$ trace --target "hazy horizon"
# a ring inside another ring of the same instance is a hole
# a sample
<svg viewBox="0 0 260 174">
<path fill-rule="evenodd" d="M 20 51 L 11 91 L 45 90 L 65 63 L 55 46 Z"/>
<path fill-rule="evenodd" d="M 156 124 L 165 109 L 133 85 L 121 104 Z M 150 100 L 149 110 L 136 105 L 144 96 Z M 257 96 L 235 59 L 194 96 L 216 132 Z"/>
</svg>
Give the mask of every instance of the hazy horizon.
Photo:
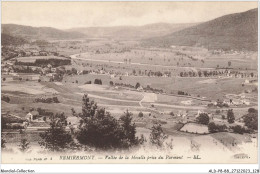
<svg viewBox="0 0 260 174">
<path fill-rule="evenodd" d="M 207 21 L 229 14 L 247 11 L 258 7 L 257 2 L 180 2 L 2 2 L 2 24 L 15 24 L 36 27 L 51 27 L 61 29 L 65 29 L 89 27 L 107 27 L 130 26 L 140 26 L 158 23 L 180 24 L 189 23 L 198 23 Z"/>
</svg>

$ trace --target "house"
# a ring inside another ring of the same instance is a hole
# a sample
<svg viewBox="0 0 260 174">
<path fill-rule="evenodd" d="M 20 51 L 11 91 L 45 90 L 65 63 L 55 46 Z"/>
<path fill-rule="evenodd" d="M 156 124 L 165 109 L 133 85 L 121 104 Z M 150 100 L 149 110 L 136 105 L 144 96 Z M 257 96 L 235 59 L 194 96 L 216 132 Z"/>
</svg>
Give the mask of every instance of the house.
<svg viewBox="0 0 260 174">
<path fill-rule="evenodd" d="M 32 50 L 31 53 L 31 55 L 35 56 L 39 56 L 40 55 L 38 51 L 36 50 Z"/>
<path fill-rule="evenodd" d="M 39 113 L 36 111 L 32 111 L 28 113 L 25 118 L 30 122 L 38 118 L 36 117 L 39 117 Z"/>
<path fill-rule="evenodd" d="M 79 70 L 81 71 L 77 71 L 77 75 L 83 75 L 83 71 Z"/>
<path fill-rule="evenodd" d="M 143 87 L 141 86 L 137 88 L 137 91 L 143 91 Z"/>
<path fill-rule="evenodd" d="M 47 65 L 48 68 L 52 68 L 52 65 L 50 64 Z"/>
<path fill-rule="evenodd" d="M 51 68 L 51 72 L 55 73 L 56 72 L 56 68 Z"/>
<path fill-rule="evenodd" d="M 48 54 L 49 53 L 45 51 L 41 51 L 39 52 L 40 56 L 47 56 Z"/>
<path fill-rule="evenodd" d="M 111 78 L 115 78 L 117 76 L 115 74 L 111 74 L 110 77 Z"/>
<path fill-rule="evenodd" d="M 244 83 L 245 84 L 249 84 L 249 80 L 247 78 Z"/>
</svg>

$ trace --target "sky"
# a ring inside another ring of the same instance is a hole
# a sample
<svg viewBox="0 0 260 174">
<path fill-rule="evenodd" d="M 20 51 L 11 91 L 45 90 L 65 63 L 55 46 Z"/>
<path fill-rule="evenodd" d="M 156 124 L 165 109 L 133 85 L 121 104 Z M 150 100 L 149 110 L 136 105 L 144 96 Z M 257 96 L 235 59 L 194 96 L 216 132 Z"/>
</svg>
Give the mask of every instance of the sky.
<svg viewBox="0 0 260 174">
<path fill-rule="evenodd" d="M 238 2 L 2 2 L 2 24 L 11 24 L 9 23 L 39 27 L 43 27 L 41 26 L 63 29 L 82 27 L 113 26 L 121 26 L 125 25 L 138 26 L 154 23 L 194 23 L 207 21 L 228 14 L 246 11 L 257 7 L 257 2 L 243 2 Z"/>
</svg>

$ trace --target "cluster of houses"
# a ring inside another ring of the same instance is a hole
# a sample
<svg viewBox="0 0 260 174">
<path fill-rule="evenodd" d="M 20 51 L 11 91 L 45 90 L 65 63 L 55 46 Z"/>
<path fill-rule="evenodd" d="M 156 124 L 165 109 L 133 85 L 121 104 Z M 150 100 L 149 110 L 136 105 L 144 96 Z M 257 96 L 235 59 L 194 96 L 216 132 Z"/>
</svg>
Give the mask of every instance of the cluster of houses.
<svg viewBox="0 0 260 174">
<path fill-rule="evenodd" d="M 23 70 L 26 68 L 24 66 L 18 65 L 14 65 L 14 62 L 12 61 L 5 61 L 1 64 L 2 80 L 3 81 L 10 81 L 23 80 L 36 81 L 40 79 L 42 81 L 48 81 L 51 79 L 49 78 L 54 78 L 57 72 L 57 68 L 53 67 L 49 64 L 45 67 L 36 67 L 32 66 L 28 67 L 32 72 L 38 72 L 36 73 L 25 73 Z M 21 72 L 17 72 L 17 68 L 21 70 Z"/>
<path fill-rule="evenodd" d="M 32 46 L 14 47 L 11 46 L 7 47 L 3 47 L 2 45 L 2 53 L 1 53 L 3 58 L 5 59 L 17 57 L 22 57 L 39 56 L 58 56 L 58 53 L 53 49 L 43 50 L 36 46 Z"/>
<path fill-rule="evenodd" d="M 2 114 L 2 117 L 6 119 L 7 121 L 6 126 L 5 124 L 5 128 L 10 129 L 25 129 L 29 127 L 35 127 L 35 124 L 39 125 L 36 127 L 49 127 L 48 123 L 46 122 L 47 118 L 44 116 L 38 115 L 40 114 L 36 111 L 32 111 L 27 114 L 26 115 L 24 119 L 18 116 L 11 114 Z M 12 121 L 8 121 L 9 120 L 14 120 Z M 14 121 L 15 120 L 17 121 Z"/>
</svg>

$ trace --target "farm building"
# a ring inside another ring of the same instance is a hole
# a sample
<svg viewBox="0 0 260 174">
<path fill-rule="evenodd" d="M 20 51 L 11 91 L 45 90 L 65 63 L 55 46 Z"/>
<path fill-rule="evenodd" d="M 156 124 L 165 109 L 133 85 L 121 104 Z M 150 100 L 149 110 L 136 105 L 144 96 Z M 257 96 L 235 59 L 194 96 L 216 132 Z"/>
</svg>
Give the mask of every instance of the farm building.
<svg viewBox="0 0 260 174">
<path fill-rule="evenodd" d="M 30 122 L 33 120 L 37 119 L 38 116 L 39 118 L 39 113 L 36 111 L 31 111 L 33 112 L 29 112 L 26 116 L 25 118 Z"/>
</svg>

